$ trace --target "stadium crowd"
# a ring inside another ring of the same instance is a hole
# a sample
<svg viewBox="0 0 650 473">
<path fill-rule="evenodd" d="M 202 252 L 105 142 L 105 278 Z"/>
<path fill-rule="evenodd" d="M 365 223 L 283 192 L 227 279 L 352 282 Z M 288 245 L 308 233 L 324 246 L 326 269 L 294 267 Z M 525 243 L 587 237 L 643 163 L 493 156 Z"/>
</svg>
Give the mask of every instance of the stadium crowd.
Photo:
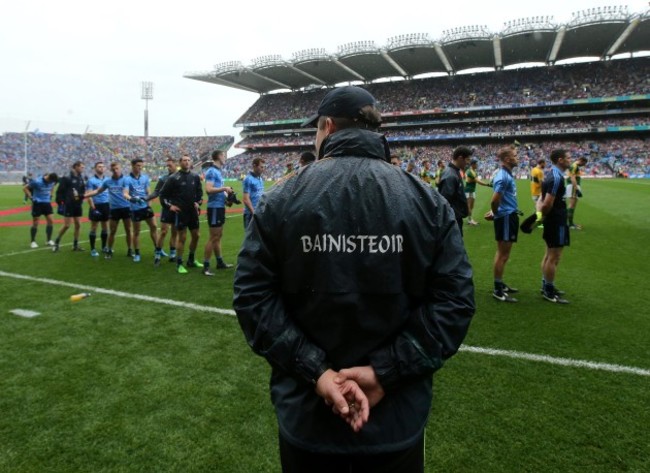
<svg viewBox="0 0 650 473">
<path fill-rule="evenodd" d="M 565 100 L 650 93 L 650 58 L 637 58 L 556 66 L 438 77 L 419 80 L 376 83 L 365 86 L 377 99 L 382 113 L 480 106 L 499 106 L 511 104 L 528 104 L 540 102 L 553 102 Z M 241 124 L 281 120 L 306 118 L 317 106 L 327 90 L 315 90 L 307 92 L 296 92 L 263 95 L 236 121 Z M 491 75 L 486 81 L 486 74 Z"/>
<path fill-rule="evenodd" d="M 635 138 L 617 139 L 573 141 L 546 140 L 541 142 L 531 142 L 523 141 L 522 161 L 516 171 L 518 177 L 526 178 L 537 159 L 548 156 L 551 150 L 560 147 L 570 150 L 573 156 L 584 156 L 590 158 L 585 170 L 585 175 L 604 176 L 612 176 L 620 174 L 650 174 L 650 143 L 646 140 Z M 228 159 L 224 168 L 225 174 L 230 178 L 241 178 L 249 169 L 251 160 L 258 156 L 266 160 L 265 179 L 276 180 L 283 176 L 289 163 L 297 166 L 301 148 L 290 151 L 265 150 L 261 151 L 247 151 Z M 424 145 L 411 145 L 391 146 L 391 153 L 399 157 L 405 170 L 409 162 L 413 164 L 415 172 L 419 172 L 426 160 L 434 164 L 438 161 L 449 162 L 454 145 L 450 144 Z M 471 145 L 474 151 L 474 156 L 479 162 L 479 174 L 486 178 L 490 178 L 494 170 L 498 168 L 496 156 L 497 150 L 505 144 L 505 140 L 493 143 Z"/>
<path fill-rule="evenodd" d="M 33 132 L 35 133 L 5 133 L 0 136 L 0 172 L 24 171 L 25 155 L 27 156 L 27 170 L 36 176 L 47 172 L 66 173 L 74 161 L 81 160 L 90 165 L 97 161 L 111 162 L 118 161 L 125 165 L 129 163 L 132 158 L 148 156 L 147 166 L 152 174 L 158 174 L 164 166 L 164 161 L 169 156 L 176 157 L 187 152 L 197 161 L 209 160 L 209 152 L 217 148 L 228 149 L 235 139 L 231 136 L 179 137 L 150 137 L 146 140 L 139 136 L 87 134 L 54 134 Z"/>
</svg>

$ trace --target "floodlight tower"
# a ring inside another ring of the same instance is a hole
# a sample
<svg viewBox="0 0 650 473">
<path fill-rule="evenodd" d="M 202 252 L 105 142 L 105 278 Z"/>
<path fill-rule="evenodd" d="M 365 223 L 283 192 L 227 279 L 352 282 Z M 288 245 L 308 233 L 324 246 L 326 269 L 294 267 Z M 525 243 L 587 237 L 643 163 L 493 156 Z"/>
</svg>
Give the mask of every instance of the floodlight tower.
<svg viewBox="0 0 650 473">
<path fill-rule="evenodd" d="M 148 153 L 148 137 L 149 133 L 148 110 L 148 101 L 153 99 L 153 82 L 142 82 L 141 93 L 141 99 L 145 100 L 144 123 L 144 136 L 146 145 L 145 152 L 145 158 Z"/>
</svg>

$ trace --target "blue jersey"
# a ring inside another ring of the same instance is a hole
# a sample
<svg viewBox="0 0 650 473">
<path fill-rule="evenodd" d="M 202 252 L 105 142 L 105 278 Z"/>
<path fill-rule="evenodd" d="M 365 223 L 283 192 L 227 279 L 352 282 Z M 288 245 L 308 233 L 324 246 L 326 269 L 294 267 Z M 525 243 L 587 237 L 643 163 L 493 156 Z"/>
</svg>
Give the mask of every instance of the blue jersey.
<svg viewBox="0 0 650 473">
<path fill-rule="evenodd" d="M 506 216 L 516 212 L 518 207 L 517 200 L 517 194 L 516 183 L 510 171 L 502 167 L 497 172 L 494 178 L 493 183 L 494 192 L 501 194 L 501 200 L 497 212 L 494 216 L 498 218 Z"/>
<path fill-rule="evenodd" d="M 86 189 L 91 191 L 93 190 L 100 189 L 107 178 L 105 177 L 100 178 L 95 175 L 89 179 L 86 186 Z M 109 196 L 106 192 L 102 192 L 92 197 L 92 201 L 96 204 L 103 204 L 109 202 Z"/>
<path fill-rule="evenodd" d="M 223 179 L 221 171 L 219 168 L 213 165 L 208 170 L 205 175 L 206 188 L 207 190 L 207 183 L 212 183 L 213 188 L 219 188 L 223 187 Z M 225 197 L 224 192 L 220 192 L 216 193 L 212 193 L 208 194 L 208 199 L 207 208 L 225 208 Z"/>
<path fill-rule="evenodd" d="M 245 178 L 243 182 L 243 192 L 244 194 L 248 193 L 250 197 L 252 205 L 255 210 L 259 201 L 264 192 L 264 183 L 261 177 L 257 176 L 256 177 L 251 171 Z M 244 206 L 244 214 L 250 214 L 250 211 L 247 206 Z"/>
<path fill-rule="evenodd" d="M 43 177 L 31 180 L 29 184 L 29 188 L 32 194 L 32 201 L 36 203 L 51 203 L 51 197 L 55 182 L 46 182 Z"/>
<path fill-rule="evenodd" d="M 130 207 L 130 203 L 124 198 L 123 193 L 125 176 L 121 176 L 116 179 L 111 176 L 111 177 L 105 179 L 100 188 L 103 190 L 108 190 L 109 203 L 111 209 L 121 209 Z"/>
<path fill-rule="evenodd" d="M 150 178 L 145 174 L 140 174 L 140 176 L 136 177 L 132 174 L 130 174 L 124 178 L 124 188 L 127 189 L 128 193 L 131 198 L 138 197 L 144 199 L 147 197 L 150 185 Z M 130 203 L 131 209 L 133 211 L 144 209 L 149 205 L 145 202 L 143 203 Z"/>
<path fill-rule="evenodd" d="M 566 189 L 564 175 L 562 171 L 554 165 L 553 165 L 550 172 L 547 173 L 542 183 L 542 200 L 548 193 L 555 197 L 553 206 L 549 213 L 558 213 L 560 214 L 566 210 L 566 204 L 564 198 Z"/>
</svg>

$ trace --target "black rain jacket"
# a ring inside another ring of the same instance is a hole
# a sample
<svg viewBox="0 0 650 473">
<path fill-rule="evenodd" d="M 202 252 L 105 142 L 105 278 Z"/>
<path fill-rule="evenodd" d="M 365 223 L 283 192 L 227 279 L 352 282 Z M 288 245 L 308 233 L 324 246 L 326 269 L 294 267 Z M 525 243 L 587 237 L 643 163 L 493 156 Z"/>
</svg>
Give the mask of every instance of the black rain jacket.
<svg viewBox="0 0 650 473">
<path fill-rule="evenodd" d="M 234 288 L 234 307 L 248 343 L 256 353 L 266 358 L 272 367 L 271 396 L 276 412 L 281 436 L 295 446 L 321 453 L 377 453 L 408 448 L 420 438 L 427 421 L 432 399 L 432 374 L 461 346 L 474 312 L 472 272 L 454 216 L 447 202 L 436 191 L 387 161 L 387 145 L 384 136 L 365 130 L 345 129 L 328 136 L 322 146 L 324 157 L 283 180 L 262 197 L 247 231 L 238 259 Z M 314 383 L 326 368 L 338 369 L 371 364 L 387 394 L 370 412 L 369 423 L 357 434 L 315 393 Z"/>
</svg>

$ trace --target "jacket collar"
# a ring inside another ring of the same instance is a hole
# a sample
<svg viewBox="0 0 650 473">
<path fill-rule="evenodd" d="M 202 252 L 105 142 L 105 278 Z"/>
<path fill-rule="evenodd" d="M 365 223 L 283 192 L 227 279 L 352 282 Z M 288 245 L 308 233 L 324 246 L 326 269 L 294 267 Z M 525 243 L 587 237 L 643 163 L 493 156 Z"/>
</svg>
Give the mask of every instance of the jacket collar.
<svg viewBox="0 0 650 473">
<path fill-rule="evenodd" d="M 378 159 L 386 161 L 390 161 L 390 151 L 385 136 L 379 133 L 373 132 L 368 130 L 355 128 L 351 128 L 338 131 L 330 135 L 324 139 L 319 152 L 319 159 L 325 157 L 360 157 Z"/>
</svg>

